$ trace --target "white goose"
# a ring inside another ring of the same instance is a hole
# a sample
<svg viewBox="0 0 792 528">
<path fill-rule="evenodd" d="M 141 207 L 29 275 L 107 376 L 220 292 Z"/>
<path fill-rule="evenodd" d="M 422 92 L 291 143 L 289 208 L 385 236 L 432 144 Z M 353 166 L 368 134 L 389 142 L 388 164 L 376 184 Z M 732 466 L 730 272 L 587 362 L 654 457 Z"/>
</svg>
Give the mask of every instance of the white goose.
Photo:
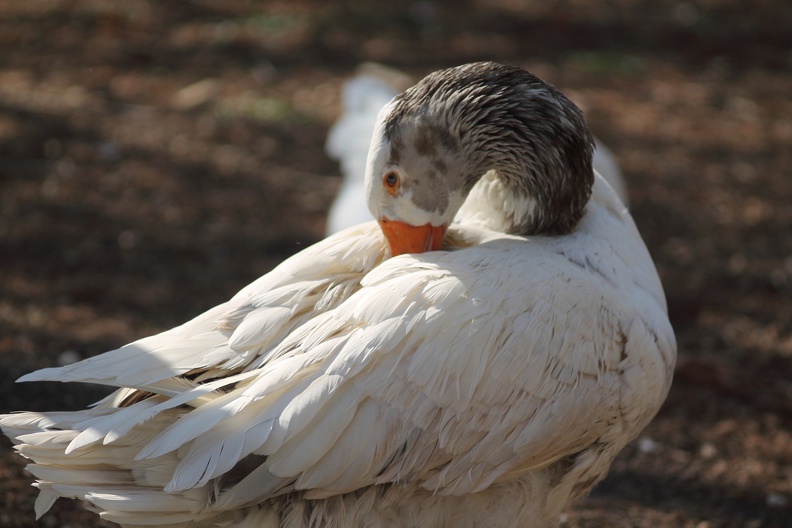
<svg viewBox="0 0 792 528">
<path fill-rule="evenodd" d="M 613 191 L 591 169 L 591 138 L 579 111 L 559 91 L 523 70 L 491 63 L 477 63 L 433 73 L 382 109 L 372 142 L 366 174 L 367 201 L 381 228 L 374 222 L 348 229 L 295 255 L 227 301 L 179 327 L 76 364 L 26 375 L 22 380 L 84 381 L 120 387 L 116 392 L 88 411 L 6 414 L 0 424 L 26 458 L 41 490 L 35 509 L 40 517 L 57 497 L 85 498 L 104 518 L 126 526 L 319 527 L 535 527 L 556 525 L 562 508 L 604 477 L 613 458 L 654 416 L 669 390 L 676 345 L 658 275 L 634 224 Z"/>
<path fill-rule="evenodd" d="M 357 75 L 344 83 L 341 92 L 342 114 L 330 130 L 325 148 L 330 157 L 340 162 L 343 176 L 338 192 L 328 213 L 326 234 L 330 235 L 347 228 L 373 219 L 365 204 L 364 179 L 368 150 L 379 110 L 398 94 L 397 86 L 406 85 L 409 79 L 402 73 L 374 63 L 363 63 Z M 628 196 L 623 175 L 614 154 L 596 137 L 592 166 L 613 188 L 623 203 L 628 206 Z"/>
</svg>

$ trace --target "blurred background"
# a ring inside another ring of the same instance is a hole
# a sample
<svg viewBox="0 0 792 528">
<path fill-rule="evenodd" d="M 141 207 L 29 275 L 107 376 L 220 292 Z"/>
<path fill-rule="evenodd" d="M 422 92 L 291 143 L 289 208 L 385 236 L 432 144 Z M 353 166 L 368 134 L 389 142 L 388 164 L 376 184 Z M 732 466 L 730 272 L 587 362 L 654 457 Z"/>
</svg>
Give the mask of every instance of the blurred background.
<svg viewBox="0 0 792 528">
<path fill-rule="evenodd" d="M 362 61 L 378 61 L 418 78 L 434 69 L 485 59 L 521 65 L 561 88 L 585 109 L 592 131 L 614 152 L 626 178 L 632 213 L 654 257 L 665 286 L 680 353 L 674 386 L 656 421 L 616 461 L 608 479 L 564 518 L 564 527 L 792 527 L 792 30 L 792 4 L 785 0 L 679 2 L 674 0 L 496 0 L 387 2 L 295 0 L 282 1 L 0 0 L 0 411 L 69 409 L 86 405 L 104 394 L 102 387 L 12 384 L 25 372 L 93 355 L 180 323 L 227 298 L 280 261 L 323 236 L 327 211 L 340 182 L 339 167 L 322 151 L 328 128 L 339 114 L 339 88 Z M 60 501 L 38 525 L 34 522 L 32 480 L 4 437 L 0 441 L 0 527 L 108 526 L 70 501 Z"/>
</svg>

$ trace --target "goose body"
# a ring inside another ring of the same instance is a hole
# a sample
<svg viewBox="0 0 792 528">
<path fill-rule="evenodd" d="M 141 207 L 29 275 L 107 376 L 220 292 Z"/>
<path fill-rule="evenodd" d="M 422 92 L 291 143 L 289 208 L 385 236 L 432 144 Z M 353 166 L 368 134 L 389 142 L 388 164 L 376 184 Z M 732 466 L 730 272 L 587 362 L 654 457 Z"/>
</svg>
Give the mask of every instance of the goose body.
<svg viewBox="0 0 792 528">
<path fill-rule="evenodd" d="M 482 101 L 508 83 L 521 93 L 527 73 L 486 62 L 438 72 L 389 104 L 378 119 L 367 167 L 367 199 L 379 224 L 373 221 L 342 231 L 298 253 L 219 306 L 174 329 L 72 365 L 34 372 L 21 381 L 84 381 L 119 388 L 93 408 L 75 412 L 23 413 L 0 416 L 0 426 L 28 459 L 40 491 L 36 512 L 41 516 L 58 496 L 85 499 L 105 518 L 125 526 L 311 527 L 554 527 L 563 508 L 604 477 L 613 458 L 654 416 L 668 392 L 675 358 L 675 343 L 660 281 L 634 223 L 611 187 L 585 167 L 585 151 L 577 160 L 535 160 L 544 172 L 579 172 L 583 188 L 570 181 L 570 202 L 583 201 L 579 212 L 559 203 L 559 213 L 546 208 L 541 188 L 522 192 L 508 179 L 520 161 L 484 160 L 460 176 L 486 169 L 475 181 L 427 184 L 416 171 L 426 162 L 409 151 L 446 110 L 447 82 L 481 90 Z M 571 156 L 589 139 L 572 110 L 564 107 L 574 138 L 558 138 Z M 480 212 L 492 197 L 505 202 L 494 220 L 480 221 Z M 536 80 L 537 98 L 563 97 Z M 429 252 L 403 252 L 420 235 Z M 456 139 L 482 141 L 484 131 L 469 129 Z M 433 153 L 434 165 L 453 163 L 439 152 Z M 418 198 L 416 188 L 433 187 L 433 195 Z M 456 206 L 458 187 L 471 186 Z"/>
</svg>

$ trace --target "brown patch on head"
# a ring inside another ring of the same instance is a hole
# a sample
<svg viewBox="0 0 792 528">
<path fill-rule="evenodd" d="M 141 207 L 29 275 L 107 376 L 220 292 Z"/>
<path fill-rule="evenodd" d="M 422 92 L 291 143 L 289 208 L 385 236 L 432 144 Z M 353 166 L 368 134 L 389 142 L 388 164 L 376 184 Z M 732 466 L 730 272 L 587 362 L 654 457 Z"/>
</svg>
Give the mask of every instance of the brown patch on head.
<svg viewBox="0 0 792 528">
<path fill-rule="evenodd" d="M 404 144 L 400 136 L 394 134 L 394 136 L 390 138 L 390 145 L 389 158 L 388 160 L 389 164 L 396 165 L 400 163 L 401 157 L 401 153 L 404 148 Z"/>
<path fill-rule="evenodd" d="M 421 178 L 412 178 L 406 188 L 412 190 L 412 202 L 420 208 L 426 211 L 436 211 L 443 215 L 448 208 L 449 202 L 448 189 L 444 180 L 444 173 L 431 169 L 421 170 Z"/>
<path fill-rule="evenodd" d="M 413 147 L 418 154 L 436 158 L 440 149 L 451 152 L 456 152 L 459 148 L 459 140 L 452 135 L 449 129 L 438 124 L 427 123 L 422 119 L 416 123 L 412 141 Z"/>
<path fill-rule="evenodd" d="M 437 141 L 429 126 L 418 126 L 414 134 L 412 145 L 415 150 L 419 155 L 436 157 L 437 147 Z"/>
</svg>

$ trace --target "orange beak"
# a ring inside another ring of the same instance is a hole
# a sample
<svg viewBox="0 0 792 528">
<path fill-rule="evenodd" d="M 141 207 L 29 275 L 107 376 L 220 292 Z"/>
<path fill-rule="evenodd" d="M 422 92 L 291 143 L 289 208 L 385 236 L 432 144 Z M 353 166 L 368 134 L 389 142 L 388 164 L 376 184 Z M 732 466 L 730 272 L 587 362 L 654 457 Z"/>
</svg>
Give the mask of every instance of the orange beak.
<svg viewBox="0 0 792 528">
<path fill-rule="evenodd" d="M 378 221 L 382 231 L 390 247 L 393 256 L 409 253 L 419 253 L 440 250 L 447 226 L 434 226 L 427 224 L 420 226 L 414 226 L 398 221 L 391 220 L 381 217 Z"/>
</svg>

